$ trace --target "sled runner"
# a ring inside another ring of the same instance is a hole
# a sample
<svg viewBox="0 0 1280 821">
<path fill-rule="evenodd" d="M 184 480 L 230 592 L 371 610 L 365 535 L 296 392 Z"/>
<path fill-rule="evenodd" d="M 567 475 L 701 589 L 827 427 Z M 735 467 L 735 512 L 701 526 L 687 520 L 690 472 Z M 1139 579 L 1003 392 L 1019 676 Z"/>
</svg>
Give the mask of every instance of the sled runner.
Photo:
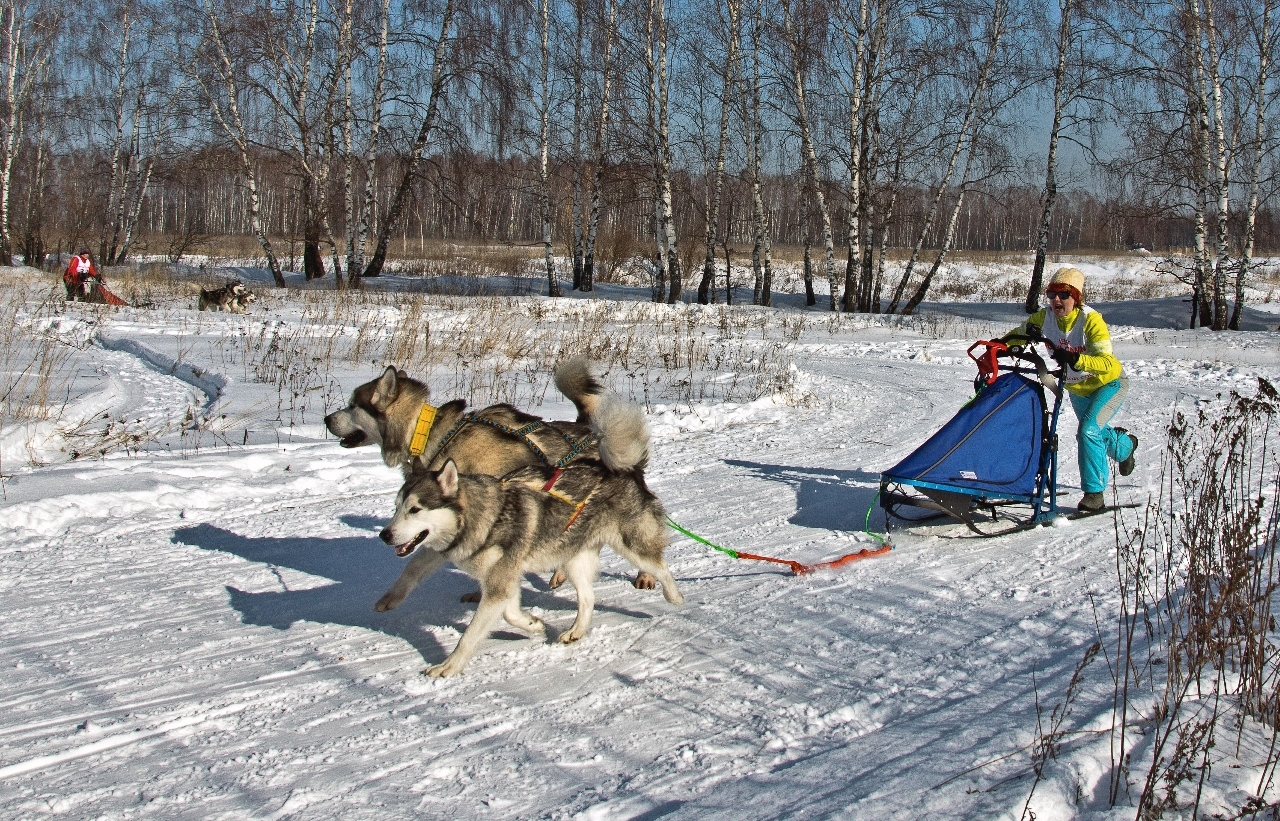
<svg viewBox="0 0 1280 821">
<path fill-rule="evenodd" d="M 1065 517 L 1070 520 L 1076 520 L 1088 518 L 1101 514 L 1108 513 L 1113 513 L 1118 510 L 1133 509 L 1140 507 L 1137 503 L 1126 503 L 1128 504 L 1109 505 L 1093 510 L 1078 510 L 1074 513 L 1069 514 Z"/>
<path fill-rule="evenodd" d="M 1061 368 L 1052 371 L 1030 345 L 1034 340 L 1028 338 L 1012 342 L 979 340 L 968 351 L 979 368 L 975 383 L 976 395 L 950 421 L 907 457 L 881 475 L 879 499 L 888 519 L 916 522 L 948 515 L 981 536 L 1000 535 L 1051 521 L 1057 514 L 1057 428 L 1063 393 Z M 924 513 L 907 513 L 911 507 Z"/>
</svg>

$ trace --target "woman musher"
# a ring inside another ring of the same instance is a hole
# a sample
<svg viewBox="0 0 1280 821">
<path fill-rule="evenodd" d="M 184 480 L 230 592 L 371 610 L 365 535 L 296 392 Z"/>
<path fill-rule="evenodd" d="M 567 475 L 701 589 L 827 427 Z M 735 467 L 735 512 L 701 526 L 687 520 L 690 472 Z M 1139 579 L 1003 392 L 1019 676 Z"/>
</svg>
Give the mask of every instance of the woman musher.
<svg viewBox="0 0 1280 821">
<path fill-rule="evenodd" d="M 1079 422 L 1077 433 L 1078 459 L 1083 495 L 1076 508 L 1082 513 L 1105 509 L 1104 491 L 1109 481 L 1109 458 L 1117 461 L 1120 474 L 1128 477 L 1134 470 L 1137 439 L 1122 428 L 1113 428 L 1109 424 L 1123 402 L 1128 391 L 1128 381 L 1121 364 L 1114 354 L 1108 328 L 1101 314 L 1084 304 L 1084 274 L 1076 268 L 1064 267 L 1055 273 L 1046 289 L 1048 308 L 1042 308 L 1011 333 L 1009 337 L 1042 338 L 1053 346 L 1052 358 L 1064 367 L 1064 380 L 1074 412 Z"/>
</svg>

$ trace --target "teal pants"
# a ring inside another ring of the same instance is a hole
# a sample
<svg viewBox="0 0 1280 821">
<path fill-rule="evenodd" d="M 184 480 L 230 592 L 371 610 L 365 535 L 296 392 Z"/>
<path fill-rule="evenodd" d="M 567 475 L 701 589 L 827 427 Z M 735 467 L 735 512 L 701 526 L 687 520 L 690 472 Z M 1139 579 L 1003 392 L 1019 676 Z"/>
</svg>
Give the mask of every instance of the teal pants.
<svg viewBox="0 0 1280 821">
<path fill-rule="evenodd" d="M 1108 485 L 1110 470 L 1108 459 L 1122 461 L 1130 456 L 1133 448 L 1132 441 L 1127 435 L 1108 424 L 1123 403 L 1128 391 L 1128 380 L 1123 376 L 1104 385 L 1089 396 L 1069 395 L 1074 412 L 1079 422 L 1077 433 L 1078 459 L 1082 489 L 1087 493 L 1104 491 Z"/>
</svg>

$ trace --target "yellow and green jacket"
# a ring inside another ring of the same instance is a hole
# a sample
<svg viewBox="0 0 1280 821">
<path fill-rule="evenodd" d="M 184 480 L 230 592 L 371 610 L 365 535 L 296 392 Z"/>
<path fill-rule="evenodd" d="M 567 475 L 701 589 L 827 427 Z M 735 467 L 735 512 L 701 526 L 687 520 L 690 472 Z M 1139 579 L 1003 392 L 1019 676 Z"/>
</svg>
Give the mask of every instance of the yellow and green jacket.
<svg viewBox="0 0 1280 821">
<path fill-rule="evenodd" d="M 1028 323 L 1041 327 L 1043 336 L 1057 346 L 1067 348 L 1080 354 L 1075 368 L 1067 367 L 1064 379 L 1068 391 L 1081 396 L 1089 396 L 1101 387 L 1124 375 L 1123 367 L 1114 354 L 1108 328 L 1101 314 L 1082 304 L 1061 320 L 1057 320 L 1049 308 L 1042 308 L 1015 329 L 1014 334 L 1025 333 Z"/>
</svg>

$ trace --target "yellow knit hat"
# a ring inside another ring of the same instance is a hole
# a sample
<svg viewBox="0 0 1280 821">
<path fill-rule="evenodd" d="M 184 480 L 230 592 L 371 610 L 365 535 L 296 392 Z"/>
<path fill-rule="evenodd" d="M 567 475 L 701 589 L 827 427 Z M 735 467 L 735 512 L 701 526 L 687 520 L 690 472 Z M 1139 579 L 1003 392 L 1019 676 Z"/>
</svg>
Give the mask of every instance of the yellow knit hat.
<svg viewBox="0 0 1280 821">
<path fill-rule="evenodd" d="M 1064 267 L 1058 269 L 1052 276 L 1048 288 L 1057 285 L 1064 285 L 1070 288 L 1073 296 L 1077 303 L 1083 303 L 1083 294 L 1085 279 L 1083 272 L 1073 267 Z"/>
</svg>

